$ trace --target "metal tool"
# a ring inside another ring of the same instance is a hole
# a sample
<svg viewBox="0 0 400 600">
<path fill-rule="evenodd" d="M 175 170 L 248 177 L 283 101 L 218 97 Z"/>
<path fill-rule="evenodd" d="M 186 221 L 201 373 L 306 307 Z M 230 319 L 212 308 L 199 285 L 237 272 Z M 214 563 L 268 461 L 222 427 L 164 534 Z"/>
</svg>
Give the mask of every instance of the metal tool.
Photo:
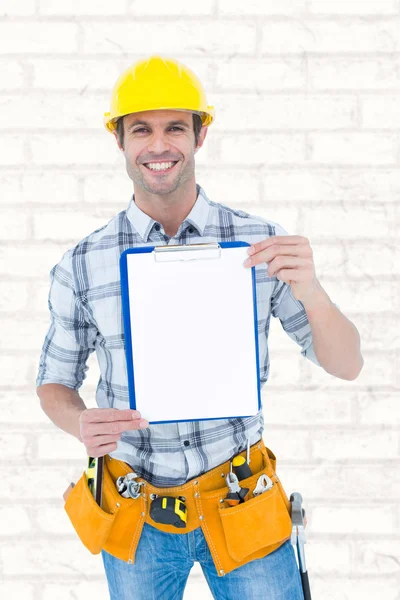
<svg viewBox="0 0 400 600">
<path fill-rule="evenodd" d="M 242 502 L 244 502 L 249 492 L 249 488 L 242 488 L 240 487 L 238 478 L 236 474 L 231 472 L 226 475 L 226 482 L 229 489 L 229 493 L 224 500 L 231 506 L 234 506 Z"/>
<path fill-rule="evenodd" d="M 139 482 L 135 481 L 138 476 L 135 472 L 131 472 L 126 475 L 118 477 L 116 481 L 116 486 L 119 493 L 122 497 L 135 499 L 140 497 L 140 489 L 144 482 Z"/>
<path fill-rule="evenodd" d="M 257 483 L 255 488 L 253 491 L 253 496 L 256 496 L 263 493 L 267 491 L 273 487 L 273 481 L 265 474 L 263 474 L 258 478 Z"/>
<path fill-rule="evenodd" d="M 291 539 L 291 543 L 296 551 L 295 554 L 301 577 L 303 592 L 304 596 L 304 600 L 311 600 L 311 595 L 305 558 L 304 545 L 306 543 L 304 522 L 305 512 L 301 505 L 303 499 L 300 493 L 295 492 L 290 495 L 291 509 L 292 530 Z"/>
</svg>

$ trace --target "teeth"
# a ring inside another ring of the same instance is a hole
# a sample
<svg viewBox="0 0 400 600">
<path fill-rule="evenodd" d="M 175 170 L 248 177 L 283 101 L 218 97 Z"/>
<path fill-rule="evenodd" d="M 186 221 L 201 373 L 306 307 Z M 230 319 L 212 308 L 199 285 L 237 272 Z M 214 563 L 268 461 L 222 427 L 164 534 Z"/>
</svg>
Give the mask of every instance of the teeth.
<svg viewBox="0 0 400 600">
<path fill-rule="evenodd" d="M 163 162 L 161 163 L 147 163 L 146 166 L 151 169 L 154 170 L 165 170 L 172 167 L 175 163 L 173 162 Z"/>
</svg>

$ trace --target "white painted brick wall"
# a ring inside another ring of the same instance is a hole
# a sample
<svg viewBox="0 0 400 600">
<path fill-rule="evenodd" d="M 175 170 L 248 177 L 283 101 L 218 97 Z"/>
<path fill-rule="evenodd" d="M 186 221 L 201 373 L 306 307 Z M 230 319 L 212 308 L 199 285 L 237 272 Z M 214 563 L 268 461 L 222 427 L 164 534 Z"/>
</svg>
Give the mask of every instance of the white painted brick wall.
<svg viewBox="0 0 400 600">
<path fill-rule="evenodd" d="M 51 423 L 41 409 L 35 390 L 38 359 L 49 321 L 47 299 L 50 269 L 70 247 L 126 207 L 132 190 L 121 154 L 101 123 L 113 83 L 127 64 L 150 53 L 168 53 L 187 63 L 203 81 L 217 116 L 201 151 L 196 155 L 197 179 L 210 198 L 281 223 L 289 233 L 307 236 L 312 244 L 318 276 L 328 293 L 359 329 L 365 363 L 361 376 L 351 383 L 334 378 L 301 357 L 300 350 L 273 319 L 269 341 L 272 375 L 262 394 L 265 417 L 265 441 L 278 456 L 278 470 L 287 492 L 301 491 L 308 515 L 306 555 L 314 599 L 339 600 L 383 599 L 399 600 L 400 520 L 400 406 L 399 281 L 400 119 L 400 4 L 398 0 L 206 0 L 202 2 L 126 0 L 105 1 L 1 0 L 0 5 L 0 273 L 3 287 L 0 296 L 0 456 L 0 597 L 45 600 L 94 597 L 105 600 L 109 597 L 101 560 L 89 553 L 78 540 L 63 509 L 62 491 L 83 471 L 86 456 L 82 445 Z M 212 598 L 197 563 L 190 574 L 184 600 Z M 90 355 L 88 375 L 81 392 L 88 407 L 94 407 L 98 372 L 96 356 Z"/>
</svg>

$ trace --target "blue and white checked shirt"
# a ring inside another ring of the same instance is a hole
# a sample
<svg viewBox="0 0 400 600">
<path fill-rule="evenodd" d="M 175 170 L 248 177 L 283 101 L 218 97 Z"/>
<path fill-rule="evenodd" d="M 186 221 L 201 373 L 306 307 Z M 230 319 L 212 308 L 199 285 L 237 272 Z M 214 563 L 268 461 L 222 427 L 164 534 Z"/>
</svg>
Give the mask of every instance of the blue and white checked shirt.
<svg viewBox="0 0 400 600">
<path fill-rule="evenodd" d="M 93 232 L 64 254 L 60 262 L 50 270 L 50 288 L 48 300 L 51 322 L 43 344 L 36 384 L 59 383 L 78 391 L 86 376 L 88 355 L 96 350 L 101 375 L 96 389 L 96 402 L 99 407 L 129 408 L 128 386 L 121 301 L 119 260 L 122 252 L 131 247 L 206 243 L 218 241 L 243 241 L 255 243 L 275 235 L 288 235 L 279 224 L 209 200 L 201 186 L 197 184 L 197 200 L 192 210 L 180 226 L 175 236 L 170 239 L 165 233 L 163 227 L 138 208 L 132 196 L 127 209 L 119 213 L 105 226 Z M 156 486 L 163 487 L 180 485 L 228 460 L 236 453 L 246 447 L 248 437 L 252 445 L 262 437 L 264 418 L 261 410 L 253 417 L 151 425 L 145 430 L 124 432 L 112 457 L 127 462 L 141 476 Z M 261 387 L 267 381 L 269 373 L 268 334 L 271 315 L 279 318 L 286 333 L 302 347 L 301 354 L 320 366 L 313 349 L 311 330 L 303 304 L 294 298 L 289 285 L 267 274 L 267 264 L 256 265 L 256 284 L 260 369 L 259 375 Z M 154 340 L 154 343 L 168 344 L 168 340 Z M 190 338 L 191 331 L 183 333 Z"/>
</svg>

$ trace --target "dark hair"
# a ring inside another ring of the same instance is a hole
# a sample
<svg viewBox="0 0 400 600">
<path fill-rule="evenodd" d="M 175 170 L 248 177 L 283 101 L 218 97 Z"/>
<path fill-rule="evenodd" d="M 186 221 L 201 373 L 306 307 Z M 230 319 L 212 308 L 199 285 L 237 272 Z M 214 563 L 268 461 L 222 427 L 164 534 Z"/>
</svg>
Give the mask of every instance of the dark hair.
<svg viewBox="0 0 400 600">
<path fill-rule="evenodd" d="M 199 137 L 200 131 L 202 127 L 202 122 L 201 117 L 197 114 L 193 112 L 193 126 L 195 141 L 195 145 L 197 148 Z M 123 147 L 124 141 L 124 130 L 123 121 L 124 117 L 120 117 L 116 122 L 116 130 L 118 139 L 121 146 Z"/>
</svg>

